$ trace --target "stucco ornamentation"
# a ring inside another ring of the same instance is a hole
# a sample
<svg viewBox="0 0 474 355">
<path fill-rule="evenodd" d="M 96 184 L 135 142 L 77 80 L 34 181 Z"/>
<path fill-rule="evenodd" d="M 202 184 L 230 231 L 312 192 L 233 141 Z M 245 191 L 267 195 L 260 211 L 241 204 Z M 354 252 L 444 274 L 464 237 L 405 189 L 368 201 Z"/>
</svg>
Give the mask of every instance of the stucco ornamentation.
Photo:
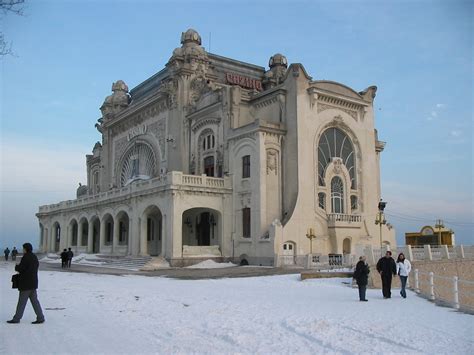
<svg viewBox="0 0 474 355">
<path fill-rule="evenodd" d="M 277 159 L 278 154 L 277 150 L 273 149 L 268 149 L 267 151 L 267 155 L 266 159 L 267 163 L 267 175 L 269 175 L 272 173 L 276 175 L 277 175 L 278 162 Z"/>
</svg>

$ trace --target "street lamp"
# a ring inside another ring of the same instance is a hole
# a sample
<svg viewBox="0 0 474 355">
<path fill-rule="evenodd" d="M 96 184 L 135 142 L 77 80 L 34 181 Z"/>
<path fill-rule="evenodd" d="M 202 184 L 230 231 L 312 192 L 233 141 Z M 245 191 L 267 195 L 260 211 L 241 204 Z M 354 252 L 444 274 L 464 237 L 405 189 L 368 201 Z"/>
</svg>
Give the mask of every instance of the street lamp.
<svg viewBox="0 0 474 355">
<path fill-rule="evenodd" d="M 306 236 L 310 241 L 310 253 L 312 256 L 312 240 L 316 238 L 316 234 L 315 236 L 313 228 L 309 228 L 308 232 L 307 232 Z"/>
<path fill-rule="evenodd" d="M 386 219 L 385 221 L 384 212 L 384 207 L 385 209 L 387 203 L 382 201 L 382 199 L 380 199 L 380 201 L 378 205 L 378 208 L 379 210 L 376 216 L 375 224 L 380 226 L 380 235 L 379 233 L 380 239 L 380 244 L 381 254 L 382 252 L 382 225 L 388 224 L 387 223 Z"/>
</svg>

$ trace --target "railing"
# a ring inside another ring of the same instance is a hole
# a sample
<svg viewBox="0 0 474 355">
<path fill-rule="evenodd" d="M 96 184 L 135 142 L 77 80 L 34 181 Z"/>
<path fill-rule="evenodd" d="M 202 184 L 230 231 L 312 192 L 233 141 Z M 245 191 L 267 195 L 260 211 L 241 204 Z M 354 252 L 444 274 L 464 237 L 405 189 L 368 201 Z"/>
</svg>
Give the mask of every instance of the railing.
<svg viewBox="0 0 474 355">
<path fill-rule="evenodd" d="M 39 206 L 39 213 L 44 213 L 51 212 L 67 208 L 72 208 L 100 202 L 114 198 L 128 195 L 134 193 L 142 193 L 152 188 L 169 187 L 172 185 L 197 187 L 215 189 L 230 189 L 231 184 L 229 178 L 220 178 L 208 177 L 204 175 L 199 176 L 193 175 L 187 175 L 174 171 L 149 180 L 135 182 L 124 187 L 116 188 L 106 192 L 102 192 L 94 195 L 88 195 L 84 197 L 73 200 L 62 201 L 61 203 Z"/>
<path fill-rule="evenodd" d="M 355 261 L 355 256 L 350 254 L 312 254 L 307 256 L 308 258 L 306 267 L 308 268 L 331 269 L 344 267 L 349 268 L 353 268 Z"/>
<path fill-rule="evenodd" d="M 452 307 L 456 309 L 461 309 L 472 313 L 474 310 L 474 281 L 460 280 L 457 276 L 449 277 L 436 275 L 432 272 L 420 272 L 417 268 L 410 275 L 409 283 L 411 288 L 417 293 L 425 297 L 430 300 L 440 304 Z"/>
<path fill-rule="evenodd" d="M 329 214 L 327 215 L 329 223 L 330 222 L 345 222 L 349 223 L 356 222 L 360 222 L 362 221 L 362 217 L 360 215 L 342 214 Z"/>
<path fill-rule="evenodd" d="M 369 262 L 375 262 L 384 255 L 386 250 L 391 250 L 394 258 L 397 258 L 399 253 L 404 253 L 406 258 L 412 261 L 439 260 L 456 259 L 474 259 L 474 246 L 465 246 L 461 245 L 449 247 L 445 245 L 436 246 L 426 245 L 422 247 L 418 246 L 411 246 L 409 245 L 392 249 L 388 244 L 381 249 L 379 247 L 369 247 L 364 249 L 364 253 Z"/>
</svg>

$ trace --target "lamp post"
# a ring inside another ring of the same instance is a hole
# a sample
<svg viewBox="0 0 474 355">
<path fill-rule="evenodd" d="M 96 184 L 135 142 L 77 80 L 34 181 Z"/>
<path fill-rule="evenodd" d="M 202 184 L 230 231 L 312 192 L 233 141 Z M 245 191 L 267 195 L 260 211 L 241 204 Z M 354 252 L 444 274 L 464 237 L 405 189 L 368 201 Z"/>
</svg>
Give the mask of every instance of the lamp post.
<svg viewBox="0 0 474 355">
<path fill-rule="evenodd" d="M 376 216 L 375 224 L 380 226 L 380 230 L 379 234 L 380 240 L 380 248 L 382 254 L 382 225 L 388 224 L 387 223 L 386 219 L 385 221 L 384 213 L 384 209 L 387 203 L 382 201 L 382 199 L 380 199 L 380 201 L 378 205 L 378 210 L 379 210 Z"/>
<path fill-rule="evenodd" d="M 312 240 L 316 238 L 316 234 L 315 236 L 313 228 L 309 228 L 308 232 L 307 232 L 306 236 L 310 241 L 310 253 L 312 256 Z"/>
</svg>

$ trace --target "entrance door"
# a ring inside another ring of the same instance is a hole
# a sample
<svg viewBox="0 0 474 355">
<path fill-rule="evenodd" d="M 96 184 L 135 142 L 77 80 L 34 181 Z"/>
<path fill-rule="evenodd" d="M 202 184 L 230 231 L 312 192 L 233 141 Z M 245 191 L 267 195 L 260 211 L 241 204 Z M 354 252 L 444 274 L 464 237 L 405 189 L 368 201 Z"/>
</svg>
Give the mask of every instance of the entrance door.
<svg viewBox="0 0 474 355">
<path fill-rule="evenodd" d="M 294 265 L 295 263 L 295 258 L 296 252 L 295 243 L 291 242 L 287 242 L 283 244 L 282 257 L 282 264 L 285 265 Z"/>
<path fill-rule="evenodd" d="M 214 157 L 212 156 L 208 157 L 207 156 L 204 160 L 204 171 L 207 176 L 214 177 Z"/>
<path fill-rule="evenodd" d="M 198 226 L 198 245 L 201 246 L 209 246 L 210 244 L 210 213 L 208 212 L 202 212 L 200 216 L 200 222 Z"/>
</svg>

